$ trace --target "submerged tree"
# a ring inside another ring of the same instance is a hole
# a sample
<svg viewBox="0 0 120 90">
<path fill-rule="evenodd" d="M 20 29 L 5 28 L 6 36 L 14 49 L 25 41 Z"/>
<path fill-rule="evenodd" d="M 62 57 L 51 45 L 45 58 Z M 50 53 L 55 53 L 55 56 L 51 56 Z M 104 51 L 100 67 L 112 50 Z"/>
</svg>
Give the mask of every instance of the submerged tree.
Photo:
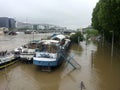
<svg viewBox="0 0 120 90">
<path fill-rule="evenodd" d="M 83 34 L 82 36 L 81 32 L 78 31 L 70 37 L 71 41 L 75 43 L 78 43 L 78 41 L 83 41 Z"/>
</svg>

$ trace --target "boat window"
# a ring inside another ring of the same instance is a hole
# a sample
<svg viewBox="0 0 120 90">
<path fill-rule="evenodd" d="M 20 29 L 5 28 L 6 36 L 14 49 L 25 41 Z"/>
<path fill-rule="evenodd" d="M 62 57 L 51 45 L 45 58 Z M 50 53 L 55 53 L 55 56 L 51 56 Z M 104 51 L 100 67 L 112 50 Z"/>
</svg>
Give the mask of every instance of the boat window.
<svg viewBox="0 0 120 90">
<path fill-rule="evenodd" d="M 39 58 L 40 57 L 47 58 L 50 58 L 49 54 L 40 54 Z"/>
</svg>

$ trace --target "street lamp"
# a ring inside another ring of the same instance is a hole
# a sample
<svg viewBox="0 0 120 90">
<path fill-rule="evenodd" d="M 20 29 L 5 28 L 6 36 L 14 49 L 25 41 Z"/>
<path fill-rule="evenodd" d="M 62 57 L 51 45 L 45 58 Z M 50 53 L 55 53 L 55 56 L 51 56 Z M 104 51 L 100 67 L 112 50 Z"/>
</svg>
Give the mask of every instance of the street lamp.
<svg viewBox="0 0 120 90">
<path fill-rule="evenodd" d="M 111 56 L 113 56 L 114 44 L 114 31 L 110 31 L 112 32 L 112 41 L 111 52 Z"/>
<path fill-rule="evenodd" d="M 102 30 L 102 47 L 104 44 L 104 30 Z"/>
</svg>

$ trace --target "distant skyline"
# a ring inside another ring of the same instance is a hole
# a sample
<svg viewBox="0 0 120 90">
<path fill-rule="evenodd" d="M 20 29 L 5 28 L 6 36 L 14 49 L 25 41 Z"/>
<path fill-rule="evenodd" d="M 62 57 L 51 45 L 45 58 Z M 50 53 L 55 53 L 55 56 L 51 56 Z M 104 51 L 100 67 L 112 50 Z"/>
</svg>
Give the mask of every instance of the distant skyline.
<svg viewBox="0 0 120 90">
<path fill-rule="evenodd" d="M 31 23 L 36 24 L 52 24 L 65 27 L 72 29 L 75 29 L 89 26 L 91 23 L 91 21 L 93 9 L 94 8 L 96 4 L 99 0 L 0 0 L 0 17 L 8 17 L 13 18 L 18 21 L 23 22 Z"/>
</svg>

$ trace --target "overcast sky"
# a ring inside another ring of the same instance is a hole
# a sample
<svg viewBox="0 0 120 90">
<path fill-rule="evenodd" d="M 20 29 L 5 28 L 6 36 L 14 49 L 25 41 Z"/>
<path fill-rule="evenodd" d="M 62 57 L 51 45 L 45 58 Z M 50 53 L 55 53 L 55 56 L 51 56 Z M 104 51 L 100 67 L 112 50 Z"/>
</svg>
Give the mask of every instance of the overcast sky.
<svg viewBox="0 0 120 90">
<path fill-rule="evenodd" d="M 0 16 L 5 17 L 10 17 L 14 18 L 18 21 L 23 22 L 36 23 L 40 24 L 44 23 L 49 24 L 53 24 L 61 26 L 65 26 L 65 27 L 77 29 L 76 28 L 86 27 L 91 24 L 91 20 L 92 14 L 93 9 L 98 1 L 99 0 L 0 0 Z"/>
</svg>

